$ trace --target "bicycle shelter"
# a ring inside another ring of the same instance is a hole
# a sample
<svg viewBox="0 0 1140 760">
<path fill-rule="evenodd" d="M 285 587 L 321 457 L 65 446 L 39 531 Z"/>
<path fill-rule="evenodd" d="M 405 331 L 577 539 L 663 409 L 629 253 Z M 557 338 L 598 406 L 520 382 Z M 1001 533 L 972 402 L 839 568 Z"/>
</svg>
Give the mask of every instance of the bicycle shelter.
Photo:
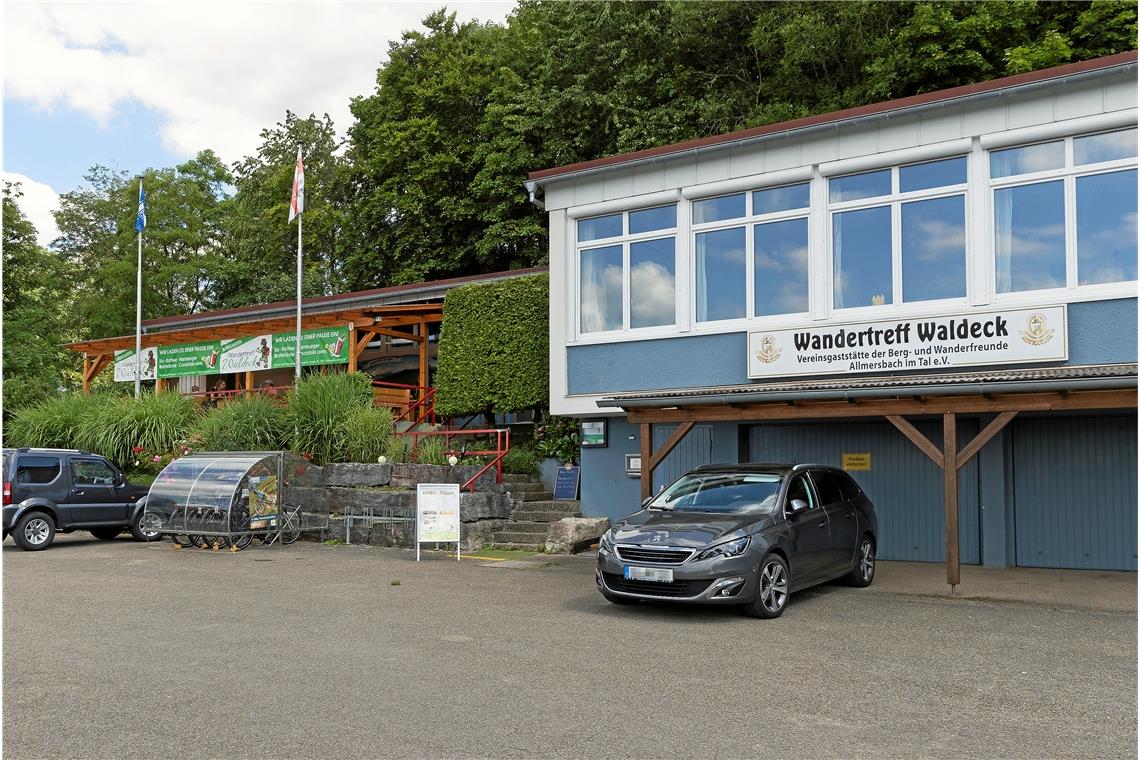
<svg viewBox="0 0 1140 760">
<path fill-rule="evenodd" d="M 329 515 L 323 484 L 323 469 L 290 452 L 204 452 L 181 457 L 165 467 L 156 478 L 148 494 L 143 519 L 146 529 L 170 536 L 176 544 L 220 547 L 245 548 L 256 536 L 264 544 L 294 542 L 303 531 L 327 528 Z"/>
</svg>

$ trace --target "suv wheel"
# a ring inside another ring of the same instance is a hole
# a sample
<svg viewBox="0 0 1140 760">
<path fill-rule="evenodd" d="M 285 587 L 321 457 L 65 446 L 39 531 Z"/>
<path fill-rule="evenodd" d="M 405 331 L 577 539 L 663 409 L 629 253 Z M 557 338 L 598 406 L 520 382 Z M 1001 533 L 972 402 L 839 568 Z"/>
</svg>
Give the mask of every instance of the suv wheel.
<svg viewBox="0 0 1140 760">
<path fill-rule="evenodd" d="M 162 521 L 161 517 L 153 512 L 149 513 L 144 509 L 142 509 L 131 525 L 131 532 L 133 537 L 139 541 L 150 542 L 158 540 L 162 537 L 161 531 Z"/>
<path fill-rule="evenodd" d="M 786 607 L 789 594 L 789 572 L 786 562 L 778 555 L 771 554 L 762 559 L 758 576 L 759 585 L 754 602 L 744 605 L 743 610 L 749 616 L 768 619 L 779 617 Z"/>
<path fill-rule="evenodd" d="M 55 526 L 53 521 L 47 514 L 37 511 L 32 511 L 22 516 L 17 523 L 13 533 L 14 540 L 22 549 L 32 551 L 45 549 L 52 543 L 55 533 Z"/>
</svg>

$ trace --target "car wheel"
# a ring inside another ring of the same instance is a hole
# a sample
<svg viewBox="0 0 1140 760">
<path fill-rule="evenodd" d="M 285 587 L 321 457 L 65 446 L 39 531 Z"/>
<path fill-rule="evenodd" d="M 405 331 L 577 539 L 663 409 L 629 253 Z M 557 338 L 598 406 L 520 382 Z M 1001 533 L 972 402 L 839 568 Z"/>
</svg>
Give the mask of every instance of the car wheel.
<svg viewBox="0 0 1140 760">
<path fill-rule="evenodd" d="M 111 528 L 99 528 L 91 529 L 90 532 L 95 538 L 103 540 L 110 540 L 115 538 L 123 531 L 119 528 Z"/>
<path fill-rule="evenodd" d="M 162 536 L 161 532 L 162 520 L 160 516 L 152 512 L 148 514 L 144 508 L 138 515 L 131 525 L 131 532 L 134 539 L 138 541 L 149 542 L 159 540 Z"/>
<path fill-rule="evenodd" d="M 873 540 L 868 536 L 864 536 L 859 545 L 856 555 L 855 565 L 847 577 L 847 581 L 850 585 L 858 587 L 866 587 L 872 584 L 875 572 L 875 546 Z"/>
<path fill-rule="evenodd" d="M 52 543 L 56 531 L 54 522 L 46 513 L 34 511 L 26 514 L 17 522 L 13 535 L 16 542 L 22 549 L 32 551 L 45 549 Z"/>
<path fill-rule="evenodd" d="M 746 614 L 753 617 L 768 619 L 779 617 L 786 607 L 789 595 L 789 573 L 787 564 L 779 555 L 771 554 L 762 559 L 758 575 L 759 585 L 754 601 L 742 608 Z"/>
</svg>

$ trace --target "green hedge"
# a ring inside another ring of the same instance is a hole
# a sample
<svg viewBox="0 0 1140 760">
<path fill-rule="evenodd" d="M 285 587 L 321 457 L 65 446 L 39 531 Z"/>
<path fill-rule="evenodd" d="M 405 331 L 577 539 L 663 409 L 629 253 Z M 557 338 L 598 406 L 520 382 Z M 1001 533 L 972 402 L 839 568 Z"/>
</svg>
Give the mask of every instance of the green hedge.
<svg viewBox="0 0 1140 760">
<path fill-rule="evenodd" d="M 445 415 L 471 414 L 490 411 L 502 414 L 548 404 L 549 364 L 548 333 L 549 277 L 542 274 L 452 289 L 446 294 L 438 353 L 436 410 Z"/>
</svg>

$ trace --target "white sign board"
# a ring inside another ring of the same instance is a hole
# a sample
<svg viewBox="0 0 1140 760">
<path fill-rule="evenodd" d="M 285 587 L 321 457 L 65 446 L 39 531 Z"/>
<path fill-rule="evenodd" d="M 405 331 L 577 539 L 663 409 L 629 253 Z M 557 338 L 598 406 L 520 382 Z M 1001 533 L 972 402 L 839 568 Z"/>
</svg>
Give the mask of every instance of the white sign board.
<svg viewBox="0 0 1140 760">
<path fill-rule="evenodd" d="M 750 378 L 757 379 L 773 377 L 909 370 L 935 370 L 980 365 L 1067 360 L 1067 310 L 1063 305 L 1042 308 L 973 312 L 963 315 L 901 319 L 750 333 L 748 337 L 748 369 Z"/>
<path fill-rule="evenodd" d="M 424 542 L 455 542 L 457 546 L 457 561 L 460 555 L 460 486 L 456 484 L 435 484 L 419 483 L 417 487 L 416 528 L 416 555 L 419 562 L 420 544 Z"/>
<path fill-rule="evenodd" d="M 114 381 L 119 382 L 134 382 L 138 357 L 133 349 L 115 352 L 114 367 Z M 143 347 L 141 354 L 143 358 L 141 380 L 155 380 L 157 365 L 157 349 L 153 347 Z"/>
<path fill-rule="evenodd" d="M 272 351 L 273 335 L 265 334 L 253 338 L 222 341 L 221 372 L 226 373 L 264 370 L 272 367 Z"/>
</svg>

